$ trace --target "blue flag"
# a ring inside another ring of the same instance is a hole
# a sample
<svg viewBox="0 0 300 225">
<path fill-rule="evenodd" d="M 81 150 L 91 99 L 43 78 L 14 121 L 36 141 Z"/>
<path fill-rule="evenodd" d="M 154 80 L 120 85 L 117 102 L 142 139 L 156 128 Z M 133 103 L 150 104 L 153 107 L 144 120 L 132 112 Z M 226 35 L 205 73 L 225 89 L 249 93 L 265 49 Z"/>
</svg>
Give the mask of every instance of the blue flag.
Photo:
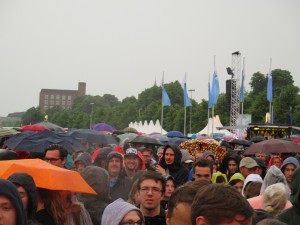
<svg viewBox="0 0 300 225">
<path fill-rule="evenodd" d="M 161 82 L 162 92 L 162 105 L 165 106 L 170 106 L 171 104 L 170 99 L 165 89 L 164 84 L 163 77 L 162 79 L 162 84 Z"/>
<path fill-rule="evenodd" d="M 240 102 L 244 102 L 244 79 L 245 77 L 244 70 L 242 70 L 242 79 L 241 83 L 240 96 Z"/>
<path fill-rule="evenodd" d="M 273 89 L 272 91 L 273 87 L 271 86 L 273 86 L 272 71 L 271 67 L 270 67 L 268 76 L 267 91 L 267 100 L 270 102 L 272 102 L 272 95 Z"/>
<path fill-rule="evenodd" d="M 186 83 L 186 76 L 183 82 L 183 86 L 184 98 L 184 106 L 187 107 L 191 107 L 192 105 L 189 97 L 187 92 Z"/>
<path fill-rule="evenodd" d="M 209 81 L 208 83 L 208 108 L 212 108 L 211 96 L 210 83 Z"/>
<path fill-rule="evenodd" d="M 216 68 L 215 68 L 213 76 L 212 84 L 211 97 L 211 101 L 212 105 L 215 105 L 217 102 L 220 90 L 219 87 L 219 82 L 217 73 Z"/>
</svg>

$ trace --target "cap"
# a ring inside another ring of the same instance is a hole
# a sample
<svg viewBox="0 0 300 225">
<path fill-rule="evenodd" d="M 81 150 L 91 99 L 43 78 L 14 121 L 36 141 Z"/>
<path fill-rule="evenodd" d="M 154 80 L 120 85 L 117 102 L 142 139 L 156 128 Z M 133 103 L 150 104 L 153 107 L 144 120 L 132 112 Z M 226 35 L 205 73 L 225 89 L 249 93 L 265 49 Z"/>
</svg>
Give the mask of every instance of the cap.
<svg viewBox="0 0 300 225">
<path fill-rule="evenodd" d="M 138 154 L 137 149 L 133 148 L 130 148 L 126 149 L 124 157 L 125 158 L 128 156 L 134 156 L 138 157 Z"/>
<path fill-rule="evenodd" d="M 258 167 L 258 165 L 254 159 L 250 157 L 246 157 L 244 158 L 240 161 L 239 167 L 241 167 L 239 168 L 244 167 L 249 168 Z"/>
</svg>

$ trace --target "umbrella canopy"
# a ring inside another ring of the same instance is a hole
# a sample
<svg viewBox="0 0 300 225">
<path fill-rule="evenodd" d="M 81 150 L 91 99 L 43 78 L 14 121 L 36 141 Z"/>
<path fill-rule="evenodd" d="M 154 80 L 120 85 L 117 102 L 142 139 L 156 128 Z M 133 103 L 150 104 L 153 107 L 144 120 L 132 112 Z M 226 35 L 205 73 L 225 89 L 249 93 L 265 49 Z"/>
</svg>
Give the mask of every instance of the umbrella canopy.
<svg viewBox="0 0 300 225">
<path fill-rule="evenodd" d="M 4 127 L 0 128 L 0 137 L 7 137 L 20 133 L 20 132 L 12 128 L 2 128 Z"/>
<path fill-rule="evenodd" d="M 34 180 L 37 187 L 44 188 L 52 190 L 66 190 L 74 192 L 86 193 L 91 194 L 97 194 L 85 181 L 78 172 L 69 170 L 55 166 L 44 161 L 40 159 L 24 159 L 22 160 L 8 160 L 0 161 L 0 178 L 6 179 L 14 173 L 19 172 L 26 173 L 32 176 Z"/>
<path fill-rule="evenodd" d="M 258 143 L 259 142 L 267 140 L 262 136 L 255 136 L 251 138 L 250 141 L 254 143 Z"/>
<path fill-rule="evenodd" d="M 127 127 L 123 129 L 124 132 L 129 133 L 137 133 L 138 132 L 135 128 L 129 127 Z"/>
<path fill-rule="evenodd" d="M 188 151 L 191 155 L 194 155 L 195 151 L 203 152 L 207 151 L 211 151 L 215 156 L 217 161 L 218 160 L 222 160 L 225 156 L 227 152 L 225 149 L 223 149 L 217 141 L 213 139 L 208 139 L 200 140 L 195 139 L 191 140 L 188 140 L 184 142 L 183 142 L 179 145 L 180 149 L 184 149 Z"/>
<path fill-rule="evenodd" d="M 170 131 L 165 135 L 169 138 L 173 138 L 176 137 L 181 138 L 185 138 L 184 134 L 182 132 L 178 131 Z"/>
<path fill-rule="evenodd" d="M 240 145 L 245 146 L 249 146 L 253 143 L 249 141 L 244 139 L 233 139 L 229 141 L 227 141 L 231 144 Z"/>
<path fill-rule="evenodd" d="M 157 140 L 161 143 L 163 144 L 168 143 L 169 139 L 169 138 L 164 135 L 163 135 L 160 133 L 152 133 L 148 135 L 150 136 L 149 137 L 153 138 Z"/>
<path fill-rule="evenodd" d="M 100 133 L 99 131 L 87 129 L 77 129 L 69 132 L 67 133 L 71 136 L 81 141 L 86 142 L 93 143 L 97 143 L 105 145 L 110 144 L 117 144 L 117 142 L 115 138 L 113 136 Z"/>
<path fill-rule="evenodd" d="M 117 136 L 120 140 L 120 145 L 124 145 L 125 141 L 130 142 L 138 136 L 136 133 L 124 133 L 126 134 L 121 134 Z"/>
<path fill-rule="evenodd" d="M 49 130 L 56 131 L 64 131 L 64 128 L 59 126 L 60 125 L 57 125 L 53 123 L 46 121 L 42 121 L 44 122 L 37 123 L 37 125 L 41 125 L 42 126 L 48 127 Z"/>
<path fill-rule="evenodd" d="M 260 141 L 262 142 L 252 144 L 249 148 L 245 150 L 244 154 L 247 155 L 249 155 L 259 153 L 292 153 L 292 152 L 296 153 L 300 153 L 300 145 L 299 145 L 293 141 L 289 141 L 280 139 L 269 139 L 271 140 Z"/>
<path fill-rule="evenodd" d="M 169 138 L 168 144 L 169 143 L 170 144 L 174 144 L 178 146 L 183 142 L 187 141 L 189 139 L 185 138 L 181 138 L 176 137 L 172 138 Z"/>
<path fill-rule="evenodd" d="M 25 125 L 19 128 L 20 131 L 41 131 L 46 129 L 50 129 L 48 127 L 37 124 L 32 124 L 34 125 Z"/>
<path fill-rule="evenodd" d="M 44 130 L 39 132 L 26 131 L 16 135 L 12 137 L 4 142 L 8 147 L 9 149 L 23 151 L 44 153 L 44 149 L 48 147 L 52 144 L 59 144 L 66 148 L 69 153 L 77 151 L 85 150 L 84 146 L 80 143 L 80 141 L 76 139 L 65 133 L 55 133 L 48 130 Z"/>
<path fill-rule="evenodd" d="M 150 137 L 144 136 L 140 135 L 142 136 L 138 136 L 136 137 L 131 141 L 130 142 L 130 143 L 141 144 L 149 144 L 159 146 L 163 145 L 159 142 L 159 141 L 155 139 Z"/>
<path fill-rule="evenodd" d="M 95 130 L 100 131 L 104 131 L 112 133 L 112 132 L 116 130 L 110 125 L 105 123 L 98 123 L 96 124 L 95 124 L 91 127 Z"/>
</svg>

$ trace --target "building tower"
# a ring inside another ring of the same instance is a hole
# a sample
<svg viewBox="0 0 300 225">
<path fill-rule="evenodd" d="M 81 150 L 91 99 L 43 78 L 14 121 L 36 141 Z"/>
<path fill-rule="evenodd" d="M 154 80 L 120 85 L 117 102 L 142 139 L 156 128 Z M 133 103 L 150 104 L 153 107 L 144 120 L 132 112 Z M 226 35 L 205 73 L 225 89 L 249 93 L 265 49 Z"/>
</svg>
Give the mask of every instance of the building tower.
<svg viewBox="0 0 300 225">
<path fill-rule="evenodd" d="M 239 125 L 240 109 L 240 84 L 241 64 L 241 54 L 239 51 L 232 53 L 232 64 L 231 68 L 232 72 L 231 85 L 231 90 L 230 115 L 230 126 L 234 127 L 235 126 Z M 233 133 L 238 134 L 237 130 L 233 130 Z"/>
</svg>

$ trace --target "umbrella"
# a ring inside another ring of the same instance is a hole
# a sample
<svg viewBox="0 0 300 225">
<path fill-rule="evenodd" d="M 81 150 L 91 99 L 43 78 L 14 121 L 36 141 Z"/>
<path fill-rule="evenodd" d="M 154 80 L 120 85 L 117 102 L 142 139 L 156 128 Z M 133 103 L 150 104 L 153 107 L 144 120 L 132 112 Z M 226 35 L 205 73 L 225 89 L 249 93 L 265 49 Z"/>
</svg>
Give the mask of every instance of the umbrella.
<svg viewBox="0 0 300 225">
<path fill-rule="evenodd" d="M 126 134 L 121 134 L 117 136 L 120 140 L 120 145 L 124 145 L 125 141 L 129 142 L 136 138 L 138 135 L 135 133 L 124 133 Z"/>
<path fill-rule="evenodd" d="M 106 131 L 111 133 L 116 130 L 110 125 L 105 123 L 98 123 L 96 124 L 95 124 L 91 127 L 95 130 L 100 131 Z"/>
<path fill-rule="evenodd" d="M 0 127 L 0 137 L 6 137 L 14 135 L 20 133 L 20 132 L 14 129 L 10 128 L 6 128 L 2 127 L 1 129 Z"/>
<path fill-rule="evenodd" d="M 195 151 L 203 152 L 207 151 L 211 151 L 216 157 L 216 160 L 222 160 L 225 156 L 227 152 L 225 149 L 223 149 L 217 141 L 213 139 L 208 139 L 200 140 L 194 139 L 192 140 L 188 140 L 184 142 L 183 142 L 179 145 L 180 149 L 184 149 L 188 151 L 191 155 L 194 155 Z"/>
<path fill-rule="evenodd" d="M 168 143 L 169 139 L 169 138 L 165 136 L 160 133 L 152 133 L 148 135 L 150 136 L 149 137 L 153 138 L 157 140 L 161 143 L 164 144 L 164 143 Z"/>
<path fill-rule="evenodd" d="M 55 166 L 44 161 L 40 159 L 21 159 L 19 160 L 8 160 L 0 161 L 0 178 L 6 179 L 14 173 L 19 172 L 26 173 L 32 176 L 34 180 L 37 187 L 44 188 L 52 190 L 66 190 L 74 192 L 86 193 L 91 194 L 97 194 L 85 181 L 78 172 L 69 170 Z"/>
<path fill-rule="evenodd" d="M 231 144 L 240 145 L 245 146 L 249 146 L 253 143 L 249 141 L 244 139 L 233 139 L 229 141 L 227 141 Z"/>
<path fill-rule="evenodd" d="M 290 153 L 295 152 L 300 153 L 300 145 L 299 145 L 293 141 L 290 141 L 278 139 L 269 139 L 271 140 L 260 141 L 262 142 L 252 144 L 250 147 L 246 149 L 244 153 L 245 155 L 249 155 L 259 153 Z"/>
<path fill-rule="evenodd" d="M 251 138 L 250 141 L 256 143 L 266 140 L 263 136 L 255 136 Z"/>
<path fill-rule="evenodd" d="M 165 135 L 169 138 L 177 137 L 180 138 L 185 138 L 184 134 L 182 132 L 178 131 L 170 131 Z"/>
<path fill-rule="evenodd" d="M 139 136 L 135 137 L 131 142 L 130 140 L 130 143 L 139 144 L 149 144 L 159 146 L 163 145 L 159 142 L 159 141 L 153 138 L 145 136 Z"/>
<path fill-rule="evenodd" d="M 34 125 L 26 125 L 19 128 L 20 131 L 41 131 L 46 129 L 50 129 L 48 127 L 37 124 L 32 124 Z"/>
<path fill-rule="evenodd" d="M 84 146 L 80 142 L 80 141 L 76 139 L 65 133 L 55 133 L 48 130 L 44 130 L 39 132 L 26 131 L 16 135 L 12 137 L 4 142 L 9 148 L 15 150 L 33 152 L 37 152 L 44 153 L 44 149 L 48 147 L 52 144 L 60 144 L 70 152 L 85 150 Z"/>
<path fill-rule="evenodd" d="M 56 131 L 64 131 L 64 128 L 59 126 L 60 125 L 57 125 L 53 123 L 46 121 L 41 122 L 36 124 L 39 125 L 44 126 L 49 128 L 49 130 Z"/>
<path fill-rule="evenodd" d="M 71 136 L 84 142 L 95 143 L 104 144 L 102 145 L 113 144 L 117 144 L 117 143 L 116 139 L 112 136 L 111 135 L 101 134 L 99 131 L 87 129 L 77 129 L 69 132 L 67 133 Z"/>
<path fill-rule="evenodd" d="M 137 133 L 138 132 L 135 128 L 129 127 L 127 127 L 123 129 L 124 132 L 129 133 Z"/>
<path fill-rule="evenodd" d="M 178 146 L 183 142 L 189 140 L 186 138 L 181 138 L 175 137 L 173 138 L 169 138 L 168 144 L 169 143 L 170 144 L 174 144 Z"/>
</svg>

